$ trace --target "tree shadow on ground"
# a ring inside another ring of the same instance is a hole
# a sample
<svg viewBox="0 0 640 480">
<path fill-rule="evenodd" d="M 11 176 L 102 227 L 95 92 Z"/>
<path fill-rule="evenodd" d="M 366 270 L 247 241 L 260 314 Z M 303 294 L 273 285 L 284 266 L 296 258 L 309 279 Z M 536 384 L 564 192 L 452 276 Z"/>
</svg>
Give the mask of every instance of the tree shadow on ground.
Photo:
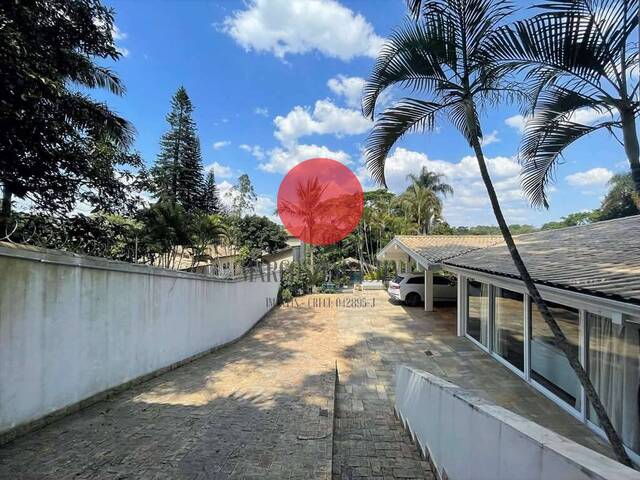
<svg viewBox="0 0 640 480">
<path fill-rule="evenodd" d="M 327 328 L 310 308 L 294 311 L 278 308 L 240 340 L 211 354 L 86 408 L 16 440 L 0 449 L 0 478 L 24 479 L 119 478 L 197 479 L 202 478 L 330 478 L 333 389 L 335 378 L 335 355 L 322 356 L 323 338 Z"/>
</svg>

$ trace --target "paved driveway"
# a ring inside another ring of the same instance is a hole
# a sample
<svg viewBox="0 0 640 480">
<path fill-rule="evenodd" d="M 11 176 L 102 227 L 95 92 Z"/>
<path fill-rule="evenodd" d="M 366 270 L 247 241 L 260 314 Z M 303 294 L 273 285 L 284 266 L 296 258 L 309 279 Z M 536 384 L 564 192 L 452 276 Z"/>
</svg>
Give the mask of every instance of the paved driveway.
<svg viewBox="0 0 640 480">
<path fill-rule="evenodd" d="M 360 353 L 367 354 L 360 331 L 379 306 L 379 298 L 369 298 L 359 306 L 346 300 L 345 295 L 297 298 L 296 304 L 277 308 L 243 339 L 214 353 L 76 413 L 0 448 L 0 479 L 119 479 L 123 478 L 192 479 L 219 478 L 330 479 L 333 454 L 335 478 L 431 478 L 426 466 L 393 415 L 389 395 L 391 379 L 367 358 L 356 358 Z M 339 417 L 336 421 L 336 441 L 333 445 L 333 413 L 337 361 L 343 370 L 340 376 Z"/>
</svg>

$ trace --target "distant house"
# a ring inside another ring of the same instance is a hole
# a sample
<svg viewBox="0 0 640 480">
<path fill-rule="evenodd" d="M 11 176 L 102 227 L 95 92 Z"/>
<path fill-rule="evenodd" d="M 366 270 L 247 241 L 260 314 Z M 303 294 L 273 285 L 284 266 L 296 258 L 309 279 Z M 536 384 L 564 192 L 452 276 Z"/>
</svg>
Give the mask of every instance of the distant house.
<svg viewBox="0 0 640 480">
<path fill-rule="evenodd" d="M 228 277 L 242 274 L 242 263 L 240 255 L 240 247 L 229 245 L 221 245 L 215 246 L 211 245 L 207 247 L 202 255 L 194 258 L 190 250 L 186 248 L 178 250 L 177 269 L 219 277 Z M 304 243 L 296 238 L 292 237 L 287 240 L 287 246 L 274 252 L 263 252 L 259 262 L 275 269 L 280 268 L 281 264 L 304 260 Z"/>
<path fill-rule="evenodd" d="M 515 240 L 525 264 L 570 344 L 575 348 L 628 451 L 637 463 L 640 458 L 640 215 L 586 225 L 516 236 Z M 603 435 L 579 382 L 564 354 L 556 345 L 551 331 L 530 299 L 501 237 L 483 236 L 397 236 L 379 252 L 378 259 L 397 262 L 398 270 L 424 271 L 425 310 L 433 310 L 433 272 L 444 271 L 457 277 L 457 334 L 469 340 L 598 433 Z"/>
</svg>

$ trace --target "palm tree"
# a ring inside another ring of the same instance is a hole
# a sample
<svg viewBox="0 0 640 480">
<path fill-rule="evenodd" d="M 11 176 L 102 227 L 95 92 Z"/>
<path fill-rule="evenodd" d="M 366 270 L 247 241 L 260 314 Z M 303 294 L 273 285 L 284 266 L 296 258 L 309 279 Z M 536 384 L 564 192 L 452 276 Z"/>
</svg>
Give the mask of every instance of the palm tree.
<svg viewBox="0 0 640 480">
<path fill-rule="evenodd" d="M 630 465 L 629 458 L 588 376 L 541 296 L 519 253 L 504 217 L 488 171 L 481 144 L 482 131 L 478 112 L 503 100 L 518 98 L 522 90 L 508 82 L 494 66 L 488 44 L 488 40 L 512 11 L 510 4 L 503 0 L 430 0 L 423 2 L 410 0 L 410 6 L 418 5 L 420 20 L 397 29 L 382 48 L 371 75 L 363 91 L 363 114 L 376 120 L 366 142 L 366 162 L 373 178 L 385 186 L 384 167 L 387 156 L 392 146 L 408 131 L 432 131 L 438 119 L 447 118 L 458 129 L 475 153 L 481 176 L 487 190 L 491 205 L 504 240 L 527 291 L 553 333 L 557 345 L 563 351 L 581 383 L 620 462 Z M 429 100 L 414 98 L 404 98 L 387 109 L 375 119 L 376 100 L 383 91 L 393 85 L 398 85 L 429 96 Z"/>
<path fill-rule="evenodd" d="M 545 188 L 549 182 L 565 148 L 580 138 L 598 130 L 605 129 L 615 135 L 616 130 L 622 132 L 622 142 L 630 167 L 636 191 L 640 193 L 640 149 L 636 127 L 636 118 L 640 113 L 640 103 L 636 97 L 640 92 L 640 80 L 637 75 L 640 55 L 632 37 L 638 25 L 638 1 L 620 0 L 550 0 L 542 6 L 542 13 L 499 29 L 491 42 L 490 48 L 503 68 L 525 74 L 531 89 L 531 101 L 527 112 L 529 116 L 520 150 L 520 157 L 523 164 L 523 188 L 534 205 L 548 206 Z M 594 123 L 586 121 L 584 114 L 594 114 L 591 119 Z"/>
<path fill-rule="evenodd" d="M 420 185 L 430 190 L 436 194 L 440 194 L 445 198 L 449 195 L 453 195 L 454 191 L 452 186 L 441 181 L 447 176 L 430 171 L 423 165 L 418 175 L 412 174 L 407 175 L 406 179 L 410 181 L 411 183 Z"/>
<path fill-rule="evenodd" d="M 424 235 L 428 233 L 433 219 L 439 217 L 441 212 L 441 202 L 434 192 L 421 184 L 413 182 L 399 198 L 401 204 L 408 218 L 414 220 L 417 225 L 418 232 Z"/>
</svg>

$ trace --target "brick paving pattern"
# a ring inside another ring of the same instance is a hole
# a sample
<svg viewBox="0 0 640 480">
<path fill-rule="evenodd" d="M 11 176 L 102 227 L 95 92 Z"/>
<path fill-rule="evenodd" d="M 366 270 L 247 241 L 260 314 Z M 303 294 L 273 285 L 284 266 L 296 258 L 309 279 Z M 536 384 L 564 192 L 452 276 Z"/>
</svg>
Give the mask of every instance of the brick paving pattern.
<svg viewBox="0 0 640 480">
<path fill-rule="evenodd" d="M 0 448 L 0 479 L 126 479 L 330 479 L 331 473 L 332 437 L 335 375 L 335 311 L 315 311 L 305 308 L 278 308 L 245 338 L 216 352 L 76 413 Z"/>
</svg>

